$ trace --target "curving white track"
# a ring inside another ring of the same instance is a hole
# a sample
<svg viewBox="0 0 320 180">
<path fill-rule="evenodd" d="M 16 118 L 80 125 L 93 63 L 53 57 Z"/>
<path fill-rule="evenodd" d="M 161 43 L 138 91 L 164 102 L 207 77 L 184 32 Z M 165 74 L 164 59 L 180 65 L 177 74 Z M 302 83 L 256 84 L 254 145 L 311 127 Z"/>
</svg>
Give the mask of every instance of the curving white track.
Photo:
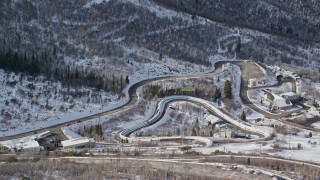
<svg viewBox="0 0 320 180">
<path fill-rule="evenodd" d="M 256 140 L 264 140 L 271 137 L 272 133 L 266 129 L 262 129 L 258 126 L 241 121 L 229 116 L 224 113 L 218 108 L 216 107 L 210 102 L 199 98 L 187 96 L 171 96 L 163 98 L 157 105 L 156 113 L 148 120 L 141 124 L 139 124 L 129 129 L 126 129 L 120 132 L 119 137 L 123 140 L 128 140 L 128 142 L 150 141 L 163 140 L 170 140 L 181 139 L 181 136 L 165 137 L 154 137 L 150 138 L 146 137 L 141 138 L 135 137 L 130 137 L 130 134 L 138 130 L 156 123 L 160 120 L 165 112 L 167 105 L 173 101 L 187 101 L 194 102 L 200 104 L 205 108 L 214 112 L 221 117 L 226 121 L 233 125 L 245 130 L 261 135 L 262 137 Z M 207 147 L 212 146 L 212 140 L 208 138 L 195 136 L 187 136 L 183 139 L 193 140 L 197 140 L 205 143 Z"/>
</svg>

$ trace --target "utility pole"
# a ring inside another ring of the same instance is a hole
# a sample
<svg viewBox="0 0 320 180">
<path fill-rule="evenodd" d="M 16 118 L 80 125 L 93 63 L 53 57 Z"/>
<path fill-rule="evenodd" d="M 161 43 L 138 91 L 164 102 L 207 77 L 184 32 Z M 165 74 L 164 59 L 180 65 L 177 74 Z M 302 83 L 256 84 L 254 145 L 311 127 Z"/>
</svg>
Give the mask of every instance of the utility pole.
<svg viewBox="0 0 320 180">
<path fill-rule="evenodd" d="M 261 143 L 260 146 L 260 150 L 259 154 L 261 157 Z"/>
</svg>

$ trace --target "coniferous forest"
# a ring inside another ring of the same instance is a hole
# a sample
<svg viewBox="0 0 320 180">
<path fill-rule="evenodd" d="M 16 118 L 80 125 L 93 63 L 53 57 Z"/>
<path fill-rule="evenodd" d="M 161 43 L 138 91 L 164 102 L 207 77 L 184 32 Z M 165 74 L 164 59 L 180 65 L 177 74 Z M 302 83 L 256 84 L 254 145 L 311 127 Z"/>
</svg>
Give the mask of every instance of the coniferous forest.
<svg viewBox="0 0 320 180">
<path fill-rule="evenodd" d="M 112 77 L 105 77 L 95 73 L 92 71 L 88 71 L 80 70 L 76 67 L 70 67 L 69 65 L 63 66 L 57 66 L 49 55 L 45 52 L 38 56 L 33 53 L 29 57 L 26 53 L 20 54 L 8 48 L 0 51 L 0 68 L 5 70 L 12 71 L 19 73 L 23 73 L 34 76 L 43 75 L 49 79 L 53 79 L 61 81 L 65 86 L 73 86 L 77 87 L 82 86 L 86 86 L 113 92 L 120 93 L 125 86 L 125 85 L 129 83 L 128 76 L 124 77 L 123 75 L 117 75 L 113 74 Z"/>
</svg>

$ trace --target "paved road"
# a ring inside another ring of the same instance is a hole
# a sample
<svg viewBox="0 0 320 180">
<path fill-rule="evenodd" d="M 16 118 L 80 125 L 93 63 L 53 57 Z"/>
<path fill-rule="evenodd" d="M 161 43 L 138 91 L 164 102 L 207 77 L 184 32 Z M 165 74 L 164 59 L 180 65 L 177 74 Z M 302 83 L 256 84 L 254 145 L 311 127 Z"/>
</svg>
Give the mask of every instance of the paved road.
<svg viewBox="0 0 320 180">
<path fill-rule="evenodd" d="M 240 98 L 241 98 L 244 104 L 262 114 L 269 118 L 275 119 L 279 119 L 286 115 L 274 115 L 266 112 L 260 109 L 253 104 L 249 99 L 247 95 L 248 86 L 247 85 L 248 79 L 262 77 L 263 73 L 259 67 L 253 63 L 241 61 L 223 61 L 215 63 L 215 71 L 202 74 L 187 75 L 179 76 L 168 76 L 155 78 L 141 81 L 133 85 L 129 88 L 129 100 L 126 104 L 111 110 L 105 112 L 99 113 L 81 118 L 76 120 L 86 121 L 108 115 L 128 109 L 132 108 L 136 103 L 138 99 L 136 91 L 139 87 L 153 81 L 168 79 L 184 78 L 188 78 L 199 77 L 197 78 L 209 77 L 221 72 L 223 64 L 228 63 L 232 63 L 239 66 L 242 72 L 242 77 Z M 35 132 L 41 131 L 48 130 L 60 135 L 62 140 L 67 139 L 63 134 L 60 127 L 65 126 L 66 123 L 71 124 L 76 123 L 75 120 L 71 120 L 71 121 L 54 125 L 49 127 L 38 129 L 12 136 L 0 137 L 0 141 L 19 138 L 31 135 Z M 298 127 L 303 128 L 307 128 L 303 126 L 292 123 L 286 121 L 285 123 Z M 307 129 L 317 130 L 312 128 Z"/>
<path fill-rule="evenodd" d="M 91 115 L 81 118 L 62 123 L 56 124 L 49 127 L 42 128 L 33 130 L 15 135 L 10 136 L 0 137 L 0 141 L 3 141 L 13 139 L 20 138 L 34 134 L 35 132 L 48 130 L 54 133 L 59 134 L 62 140 L 67 139 L 63 134 L 61 130 L 61 127 L 65 126 L 67 122 L 69 125 L 72 124 L 76 123 L 77 120 L 85 121 L 97 118 L 108 115 L 128 109 L 132 108 L 136 103 L 138 99 L 136 92 L 139 87 L 144 85 L 153 81 L 168 79 L 184 78 L 203 77 L 209 77 L 217 73 L 221 72 L 221 68 L 223 63 L 217 63 L 219 64 L 215 64 L 215 69 L 214 71 L 202 74 L 186 75 L 181 76 L 179 75 L 175 76 L 171 76 L 159 77 L 145 80 L 138 82 L 130 87 L 128 91 L 129 97 L 129 101 L 125 104 L 114 109 L 99 113 Z"/>
</svg>

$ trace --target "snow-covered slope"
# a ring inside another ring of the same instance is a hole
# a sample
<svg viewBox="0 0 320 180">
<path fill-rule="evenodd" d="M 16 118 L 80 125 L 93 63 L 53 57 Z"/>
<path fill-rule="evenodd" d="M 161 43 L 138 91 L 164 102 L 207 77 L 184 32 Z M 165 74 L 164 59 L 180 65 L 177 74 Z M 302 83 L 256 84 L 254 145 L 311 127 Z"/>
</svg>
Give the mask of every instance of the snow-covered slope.
<svg viewBox="0 0 320 180">
<path fill-rule="evenodd" d="M 36 78 L 22 74 L 11 73 L 0 70 L 1 83 L 0 90 L 0 102 L 1 106 L 0 123 L 0 129 L 9 131 L 0 132 L 0 136 L 5 136 L 46 127 L 83 117 L 88 115 L 113 109 L 126 103 L 129 98 L 127 92 L 129 87 L 140 81 L 161 76 L 176 75 L 182 75 L 202 73 L 212 71 L 212 67 L 205 67 L 187 63 L 178 63 L 170 58 L 164 57 L 161 63 L 144 63 L 146 64 L 133 63 L 136 68 L 141 67 L 133 75 L 128 78 L 130 82 L 124 90 L 125 97 L 120 98 L 117 94 L 96 90 L 95 88 L 75 87 L 63 87 L 59 81 L 48 80 L 42 76 Z"/>
</svg>

